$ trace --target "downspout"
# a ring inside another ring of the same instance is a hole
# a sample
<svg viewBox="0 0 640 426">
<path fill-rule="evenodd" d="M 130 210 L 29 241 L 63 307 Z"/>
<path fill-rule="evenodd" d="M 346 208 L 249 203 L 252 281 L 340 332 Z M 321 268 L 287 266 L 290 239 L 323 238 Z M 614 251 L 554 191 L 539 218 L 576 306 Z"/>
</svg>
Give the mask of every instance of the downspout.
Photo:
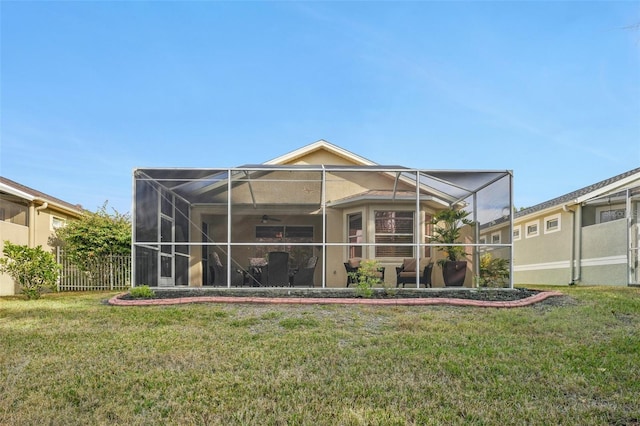
<svg viewBox="0 0 640 426">
<path fill-rule="evenodd" d="M 43 204 L 36 208 L 35 209 L 38 213 L 38 215 L 40 211 L 46 209 L 48 206 L 48 202 L 44 202 Z"/>
<path fill-rule="evenodd" d="M 575 210 L 569 209 L 567 203 L 562 207 L 564 211 L 570 213 L 572 218 L 571 227 L 571 232 L 570 255 L 570 276 L 569 285 L 575 285 L 576 281 L 579 280 L 579 274 L 575 274 L 576 248 L 576 225 Z"/>
<path fill-rule="evenodd" d="M 577 208 L 575 212 L 575 224 L 577 236 L 576 264 L 575 281 L 578 282 L 581 280 L 582 251 L 582 204 L 578 204 Z"/>
<path fill-rule="evenodd" d="M 35 207 L 35 203 L 30 203 L 29 220 L 29 247 L 34 248 L 36 245 L 36 222 L 37 224 L 36 215 L 42 210 L 46 209 L 48 206 L 48 202 L 44 201 L 39 207 Z M 42 201 L 40 200 L 33 200 L 36 201 Z"/>
</svg>

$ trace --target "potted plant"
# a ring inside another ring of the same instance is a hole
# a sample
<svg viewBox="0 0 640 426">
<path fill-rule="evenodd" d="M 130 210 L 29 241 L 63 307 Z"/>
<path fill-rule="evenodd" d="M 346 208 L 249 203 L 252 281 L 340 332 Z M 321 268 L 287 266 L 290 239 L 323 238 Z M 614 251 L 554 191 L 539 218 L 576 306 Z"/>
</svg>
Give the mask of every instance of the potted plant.
<svg viewBox="0 0 640 426">
<path fill-rule="evenodd" d="M 462 286 L 465 282 L 467 265 L 465 247 L 452 245 L 457 243 L 461 235 L 461 231 L 464 226 L 470 226 L 474 224 L 473 220 L 467 219 L 471 212 L 461 209 L 450 208 L 438 212 L 434 216 L 431 222 L 433 226 L 433 234 L 430 238 L 433 242 L 444 244 L 437 249 L 445 254 L 445 258 L 441 259 L 437 262 L 442 269 L 445 286 Z"/>
</svg>

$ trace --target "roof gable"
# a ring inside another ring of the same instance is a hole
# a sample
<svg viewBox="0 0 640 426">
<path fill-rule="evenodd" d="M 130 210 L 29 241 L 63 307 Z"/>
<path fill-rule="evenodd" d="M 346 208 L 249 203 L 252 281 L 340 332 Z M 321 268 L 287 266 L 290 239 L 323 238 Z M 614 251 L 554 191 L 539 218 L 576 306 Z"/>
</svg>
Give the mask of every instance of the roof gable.
<svg viewBox="0 0 640 426">
<path fill-rule="evenodd" d="M 377 165 L 376 163 L 349 151 L 323 140 L 318 141 L 268 161 L 263 164 L 268 165 L 343 165 L 366 166 Z"/>
</svg>

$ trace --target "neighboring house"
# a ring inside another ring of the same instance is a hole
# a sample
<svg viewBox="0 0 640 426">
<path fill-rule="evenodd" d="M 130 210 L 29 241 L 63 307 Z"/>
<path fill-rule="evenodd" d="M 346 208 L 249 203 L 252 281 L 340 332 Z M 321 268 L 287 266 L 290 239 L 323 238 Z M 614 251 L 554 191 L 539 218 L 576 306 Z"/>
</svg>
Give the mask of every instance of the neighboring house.
<svg viewBox="0 0 640 426">
<path fill-rule="evenodd" d="M 54 250 L 49 244 L 49 237 L 53 235 L 56 228 L 64 225 L 67 220 L 81 217 L 83 209 L 79 206 L 71 204 L 3 177 L 0 177 L 0 257 L 6 240 L 16 244 L 32 247 L 41 246 L 46 250 Z M 0 274 L 0 295 L 12 295 L 16 293 L 15 283 L 12 278 L 5 274 Z"/>
<path fill-rule="evenodd" d="M 640 191 L 640 168 L 638 168 L 520 211 L 515 214 L 513 229 L 514 259 L 514 284 L 542 284 L 563 285 L 572 284 L 595 285 L 636 285 L 640 283 L 638 264 L 638 244 L 640 237 L 639 219 Z"/>
<path fill-rule="evenodd" d="M 303 287 L 345 287 L 348 278 L 345 262 L 355 259 L 374 259 L 385 269 L 384 282 L 392 287 L 396 284 L 396 267 L 414 258 L 414 265 L 435 262 L 441 254 L 430 241 L 431 219 L 435 212 L 452 206 L 469 210 L 474 221 L 481 225 L 502 218 L 505 211 L 512 211 L 512 173 L 507 170 L 474 172 L 412 169 L 400 166 L 383 166 L 325 141 L 321 140 L 262 164 L 227 168 L 196 169 L 182 168 L 138 168 L 133 171 L 134 203 L 132 216 L 134 236 L 133 253 L 134 285 L 168 286 L 239 285 L 299 285 Z M 496 244 L 477 245 L 479 226 L 467 229 L 463 243 L 469 255 L 468 272 L 464 286 L 473 287 L 479 250 L 502 249 L 510 259 L 511 243 L 506 240 Z M 432 276 L 434 286 L 443 286 L 441 271 L 436 264 Z M 279 282 L 270 280 L 283 263 L 286 269 Z M 276 251 L 289 253 L 283 256 L 267 255 Z"/>
</svg>

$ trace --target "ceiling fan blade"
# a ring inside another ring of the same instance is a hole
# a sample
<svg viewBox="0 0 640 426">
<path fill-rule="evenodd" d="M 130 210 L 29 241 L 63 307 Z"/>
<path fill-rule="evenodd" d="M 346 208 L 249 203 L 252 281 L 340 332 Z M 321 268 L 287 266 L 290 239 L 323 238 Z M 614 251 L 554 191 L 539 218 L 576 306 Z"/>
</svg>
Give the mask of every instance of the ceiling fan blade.
<svg viewBox="0 0 640 426">
<path fill-rule="evenodd" d="M 262 218 L 262 222 L 265 223 L 269 221 L 280 222 L 281 220 L 277 218 L 272 217 L 267 215 L 263 215 Z"/>
</svg>

